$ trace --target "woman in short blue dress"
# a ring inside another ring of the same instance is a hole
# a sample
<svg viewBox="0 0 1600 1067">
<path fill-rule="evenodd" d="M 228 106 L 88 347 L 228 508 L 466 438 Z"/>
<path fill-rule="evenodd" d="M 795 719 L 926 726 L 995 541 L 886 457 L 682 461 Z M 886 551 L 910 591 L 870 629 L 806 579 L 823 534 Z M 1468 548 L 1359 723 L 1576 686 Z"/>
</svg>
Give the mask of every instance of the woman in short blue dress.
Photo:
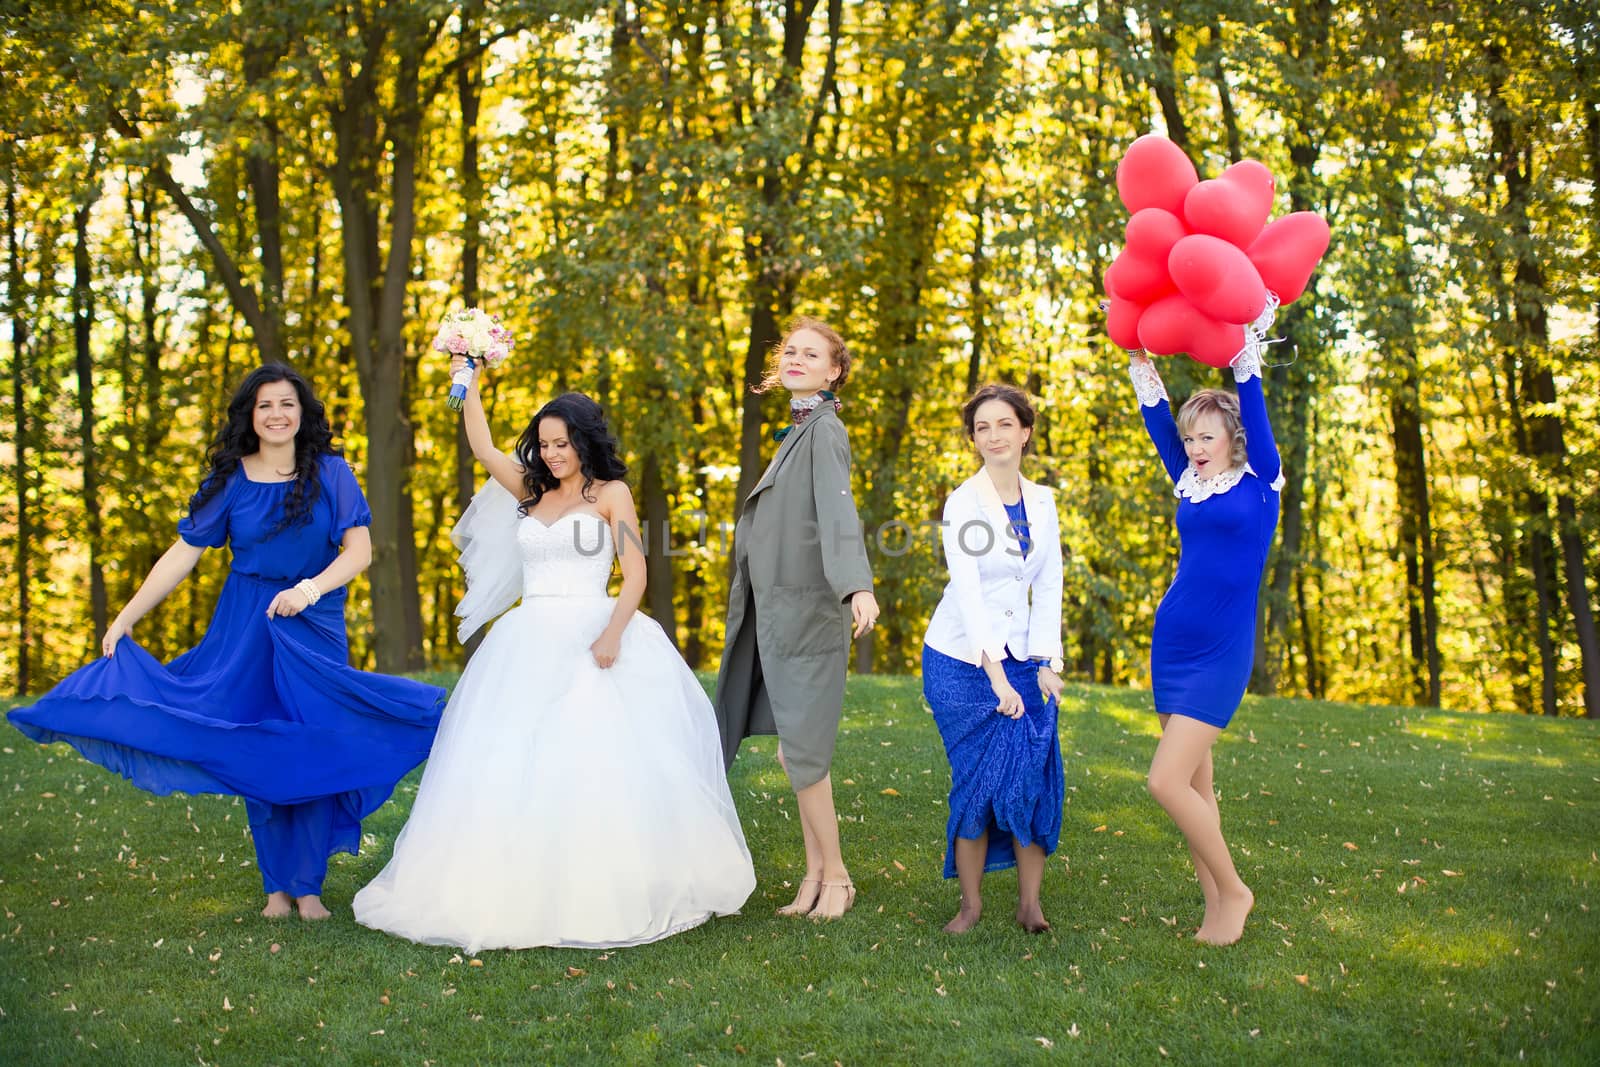
<svg viewBox="0 0 1600 1067">
<path fill-rule="evenodd" d="M 1238 395 L 1206 388 L 1187 399 L 1175 420 L 1160 376 L 1147 356 L 1134 352 L 1130 369 L 1146 427 L 1179 498 L 1176 520 L 1182 550 L 1177 572 L 1157 611 L 1152 640 L 1151 668 L 1154 702 L 1164 731 L 1149 771 L 1148 788 L 1185 835 L 1205 900 L 1205 916 L 1196 939 L 1216 945 L 1238 941 L 1255 898 L 1238 875 L 1222 832 L 1213 782 L 1212 747 L 1240 704 L 1253 666 L 1258 590 L 1276 528 L 1283 477 L 1262 390 L 1258 335 L 1253 338 L 1233 365 Z"/>
<path fill-rule="evenodd" d="M 994 383 L 979 390 L 962 409 L 964 427 L 984 466 L 950 494 L 943 509 L 942 538 L 950 579 L 926 632 L 922 661 L 924 690 L 952 767 L 944 877 L 958 877 L 962 896 L 958 913 L 944 929 L 959 934 L 975 926 L 982 914 L 981 883 L 985 872 L 1018 867 L 1018 922 L 1031 933 L 1048 930 L 1040 895 L 1047 856 L 1057 848 L 1062 820 L 1064 773 L 1057 727 L 1058 699 L 1062 691 L 1061 624 L 1063 569 L 1057 510 L 1052 490 L 1021 477 L 1020 464 L 1031 438 L 1036 414 L 1025 392 L 1012 386 Z"/>
<path fill-rule="evenodd" d="M 227 421 L 210 453 L 209 469 L 178 528 L 179 536 L 108 629 L 103 642 L 104 657 L 72 674 L 34 704 L 9 712 L 10 723 L 37 742 L 67 741 L 86 757 L 153 793 L 220 793 L 244 797 L 268 902 L 262 914 L 319 919 L 330 915 L 319 898 L 330 854 L 358 851 L 362 819 L 384 803 L 398 781 L 427 757 L 443 705 L 444 690 L 410 680 L 359 671 L 348 665 L 344 586 L 371 562 L 370 512 L 350 466 L 334 450 L 323 406 L 299 373 L 274 363 L 250 373 L 229 402 Z M 131 639 L 128 631 L 191 572 L 206 549 L 226 544 L 233 550 L 230 571 L 206 634 L 195 648 L 164 666 Z"/>
</svg>

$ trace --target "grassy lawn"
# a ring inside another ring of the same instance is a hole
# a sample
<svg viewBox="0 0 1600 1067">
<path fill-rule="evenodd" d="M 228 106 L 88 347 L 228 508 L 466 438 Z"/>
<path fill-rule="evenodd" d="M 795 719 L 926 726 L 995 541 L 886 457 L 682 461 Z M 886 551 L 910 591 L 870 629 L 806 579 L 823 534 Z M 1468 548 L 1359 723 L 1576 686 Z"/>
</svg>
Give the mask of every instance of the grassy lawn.
<svg viewBox="0 0 1600 1067">
<path fill-rule="evenodd" d="M 747 744 L 731 780 L 761 881 L 745 912 L 654 945 L 618 951 L 487 952 L 474 961 L 446 948 L 416 946 L 358 927 L 348 916 L 351 895 L 381 867 L 415 793 L 416 774 L 369 824 L 366 854 L 335 859 L 324 897 L 339 917 L 320 925 L 264 920 L 242 803 L 219 797 L 150 798 L 62 746 L 46 749 L 0 727 L 0 1063 L 339 1063 L 734 1062 L 798 1064 L 1104 1062 L 1448 1062 L 1459 1058 L 1600 1063 L 1600 728 L 1591 723 L 1250 699 L 1216 751 L 1225 828 L 1259 903 L 1240 945 L 1218 950 L 1190 940 L 1202 908 L 1179 837 L 1142 787 L 1156 726 L 1145 692 L 1070 687 L 1060 720 L 1069 783 L 1062 842 L 1046 873 L 1044 903 L 1055 929 L 1033 938 L 1013 924 L 1014 875 L 990 875 L 983 923 L 961 939 L 941 934 L 958 894 L 941 876 L 947 765 L 915 678 L 852 678 L 834 776 L 848 860 L 861 891 L 853 914 L 830 926 L 773 916 L 803 868 L 799 824 L 768 739 Z"/>
</svg>

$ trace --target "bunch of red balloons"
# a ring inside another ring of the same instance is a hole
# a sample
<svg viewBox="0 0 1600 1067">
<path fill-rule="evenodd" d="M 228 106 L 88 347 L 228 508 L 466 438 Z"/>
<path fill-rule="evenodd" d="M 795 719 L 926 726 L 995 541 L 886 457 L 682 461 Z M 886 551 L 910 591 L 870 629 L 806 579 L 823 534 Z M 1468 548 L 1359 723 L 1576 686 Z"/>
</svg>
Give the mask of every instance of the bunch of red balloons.
<svg viewBox="0 0 1600 1067">
<path fill-rule="evenodd" d="M 1116 181 L 1120 198 L 1130 213 L 1125 246 L 1106 273 L 1107 331 L 1118 346 L 1164 355 L 1186 352 L 1209 366 L 1227 367 L 1246 345 L 1246 328 L 1262 315 L 1272 294 L 1284 306 L 1301 296 L 1330 241 L 1329 225 L 1318 215 L 1304 210 L 1269 220 L 1276 184 L 1268 167 L 1248 159 L 1228 167 L 1218 178 L 1200 181 L 1194 165 L 1180 148 L 1164 136 L 1149 134 L 1136 139 L 1117 166 Z"/>
</svg>

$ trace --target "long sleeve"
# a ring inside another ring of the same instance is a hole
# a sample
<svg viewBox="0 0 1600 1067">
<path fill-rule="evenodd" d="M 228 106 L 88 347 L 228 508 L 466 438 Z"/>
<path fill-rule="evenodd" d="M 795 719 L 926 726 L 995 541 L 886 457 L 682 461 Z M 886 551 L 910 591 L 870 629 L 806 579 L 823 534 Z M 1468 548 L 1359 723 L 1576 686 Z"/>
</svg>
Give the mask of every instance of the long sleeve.
<svg viewBox="0 0 1600 1067">
<path fill-rule="evenodd" d="M 1246 447 L 1249 464 L 1259 478 L 1270 486 L 1278 482 L 1283 471 L 1265 402 L 1259 357 L 1251 350 L 1247 349 L 1246 353 L 1234 364 L 1234 372 L 1239 401 L 1241 422 L 1246 434 Z"/>
<path fill-rule="evenodd" d="M 1035 550 L 1042 553 L 1042 568 L 1032 583 L 1027 655 L 1057 658 L 1063 655 L 1061 636 L 1062 624 L 1063 557 L 1058 514 L 1052 494 L 1048 499 L 1052 519 L 1048 537 L 1034 539 Z M 1035 520 L 1034 529 L 1041 529 L 1046 525 Z"/>
<path fill-rule="evenodd" d="M 873 578 L 866 552 L 865 537 L 851 491 L 849 443 L 843 425 L 835 420 L 826 420 L 816 427 L 812 449 L 813 485 L 823 566 L 827 582 L 842 603 L 855 592 L 872 589 Z"/>
<path fill-rule="evenodd" d="M 1170 403 L 1163 383 L 1153 364 L 1146 360 L 1130 363 L 1129 373 L 1138 397 L 1142 417 L 1149 435 L 1172 481 L 1176 483 L 1188 465 L 1188 459 L 1170 407 Z"/>
<path fill-rule="evenodd" d="M 975 549 L 986 548 L 994 535 L 991 528 L 983 524 L 976 511 L 970 504 L 970 496 L 958 490 L 946 502 L 942 515 L 942 542 L 956 610 L 976 663 L 981 663 L 981 653 L 997 664 L 1006 658 L 1005 637 L 993 623 L 984 595 L 982 577 Z M 965 533 L 968 524 L 973 524 L 982 537 Z"/>
</svg>

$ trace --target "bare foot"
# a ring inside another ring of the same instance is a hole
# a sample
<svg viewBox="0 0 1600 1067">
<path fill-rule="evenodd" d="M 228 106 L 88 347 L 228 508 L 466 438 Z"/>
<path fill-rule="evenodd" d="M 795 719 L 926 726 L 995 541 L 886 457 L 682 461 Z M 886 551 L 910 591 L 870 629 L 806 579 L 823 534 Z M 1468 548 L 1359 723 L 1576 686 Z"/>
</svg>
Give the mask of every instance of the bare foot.
<svg viewBox="0 0 1600 1067">
<path fill-rule="evenodd" d="M 777 914 L 785 916 L 796 916 L 809 914 L 816 905 L 820 892 L 821 879 L 807 877 L 802 880 L 795 898 L 790 904 L 777 909 Z"/>
<path fill-rule="evenodd" d="M 1025 904 L 1019 903 L 1016 918 L 1018 922 L 1027 932 L 1036 934 L 1046 932 L 1051 928 L 1042 911 L 1042 907 L 1038 901 Z"/>
<path fill-rule="evenodd" d="M 840 918 L 852 908 L 857 891 L 849 879 L 837 881 L 823 881 L 815 906 L 809 916 L 814 920 L 828 920 Z"/>
<path fill-rule="evenodd" d="M 1195 936 L 1199 942 L 1216 945 L 1229 945 L 1238 941 L 1242 935 L 1245 923 L 1253 907 L 1254 895 L 1247 887 L 1242 887 L 1242 894 L 1221 894 L 1215 914 L 1209 913 L 1200 930 Z"/>
<path fill-rule="evenodd" d="M 313 921 L 328 919 L 332 914 L 322 903 L 319 896 L 314 894 L 300 897 L 296 900 L 300 918 L 304 920 Z"/>
<path fill-rule="evenodd" d="M 970 904 L 963 898 L 956 916 L 945 925 L 944 932 L 952 934 L 964 933 L 976 926 L 981 917 L 982 911 L 981 900 Z"/>
<path fill-rule="evenodd" d="M 268 893 L 266 906 L 261 911 L 262 916 L 271 919 L 288 917 L 293 911 L 293 902 L 288 893 L 283 892 Z"/>
</svg>

